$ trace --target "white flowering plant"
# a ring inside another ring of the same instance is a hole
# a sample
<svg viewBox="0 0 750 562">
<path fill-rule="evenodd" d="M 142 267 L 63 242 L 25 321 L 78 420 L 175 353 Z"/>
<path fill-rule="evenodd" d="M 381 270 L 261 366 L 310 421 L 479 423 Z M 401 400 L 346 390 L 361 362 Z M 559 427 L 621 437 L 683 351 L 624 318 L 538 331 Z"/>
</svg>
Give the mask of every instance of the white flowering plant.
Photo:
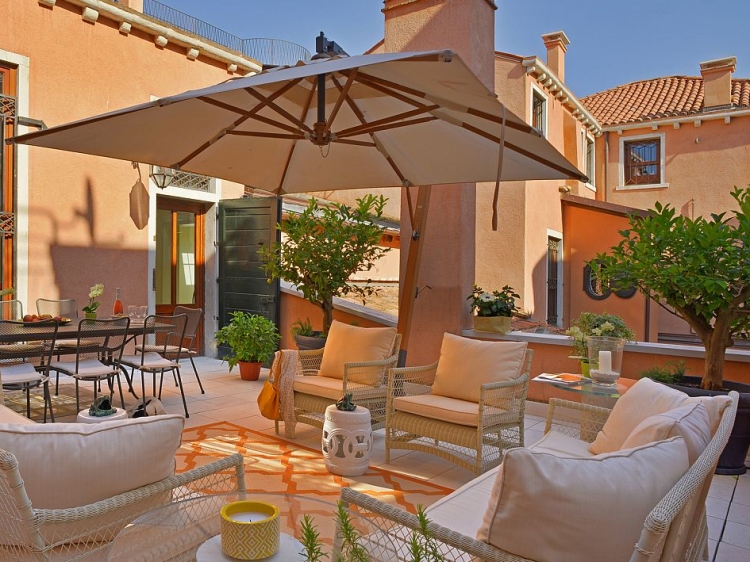
<svg viewBox="0 0 750 562">
<path fill-rule="evenodd" d="M 486 292 L 480 287 L 474 285 L 473 290 L 467 299 L 471 302 L 471 310 L 481 317 L 495 317 L 500 316 L 511 317 L 518 309 L 515 304 L 516 299 L 520 298 L 511 286 L 507 285 L 503 287 L 501 291 L 496 290 L 491 293 Z"/>
<path fill-rule="evenodd" d="M 98 283 L 90 287 L 88 297 L 89 295 L 89 305 L 82 307 L 82 310 L 87 313 L 95 313 L 100 305 L 101 303 L 98 301 L 96 299 L 104 294 L 104 284 Z"/>
<path fill-rule="evenodd" d="M 600 336 L 618 338 L 623 338 L 627 340 L 634 340 L 635 336 L 634 332 L 626 326 L 625 321 L 619 316 L 606 313 L 599 314 L 583 312 L 572 323 L 571 327 L 564 333 L 571 338 L 571 345 L 574 350 L 574 357 L 578 358 L 584 361 L 588 361 L 588 351 L 586 337 L 591 336 Z"/>
</svg>

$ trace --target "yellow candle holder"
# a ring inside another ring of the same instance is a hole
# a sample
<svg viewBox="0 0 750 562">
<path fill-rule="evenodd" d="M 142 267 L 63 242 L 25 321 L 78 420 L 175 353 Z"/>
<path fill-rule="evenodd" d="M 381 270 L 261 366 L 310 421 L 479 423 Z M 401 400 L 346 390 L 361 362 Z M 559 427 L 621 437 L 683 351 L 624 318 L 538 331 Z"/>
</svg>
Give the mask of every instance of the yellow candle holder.
<svg viewBox="0 0 750 562">
<path fill-rule="evenodd" d="M 256 560 L 272 556 L 278 551 L 280 543 L 280 513 L 277 507 L 268 503 L 256 501 L 237 501 L 224 505 L 221 510 L 221 543 L 222 551 L 227 555 L 242 560 Z"/>
</svg>

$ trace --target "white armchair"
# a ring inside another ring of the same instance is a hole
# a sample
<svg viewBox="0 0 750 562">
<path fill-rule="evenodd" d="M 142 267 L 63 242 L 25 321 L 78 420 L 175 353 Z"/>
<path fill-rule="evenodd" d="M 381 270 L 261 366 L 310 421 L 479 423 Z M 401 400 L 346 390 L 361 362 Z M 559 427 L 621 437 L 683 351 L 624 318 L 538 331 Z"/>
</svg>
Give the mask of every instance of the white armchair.
<svg viewBox="0 0 750 562">
<path fill-rule="evenodd" d="M 500 464 L 504 449 L 524 446 L 524 414 L 530 369 L 533 353 L 524 342 L 486 342 L 445 334 L 439 361 L 427 366 L 393 369 L 389 379 L 386 418 L 385 460 L 389 463 L 391 449 L 405 449 L 426 452 L 446 459 L 479 475 Z"/>
</svg>

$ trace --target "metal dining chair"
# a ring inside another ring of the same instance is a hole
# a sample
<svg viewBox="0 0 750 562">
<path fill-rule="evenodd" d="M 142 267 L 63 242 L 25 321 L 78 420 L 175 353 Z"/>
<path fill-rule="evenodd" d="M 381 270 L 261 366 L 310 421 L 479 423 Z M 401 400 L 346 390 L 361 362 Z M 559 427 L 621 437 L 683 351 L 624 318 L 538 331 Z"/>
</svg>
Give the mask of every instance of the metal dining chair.
<svg viewBox="0 0 750 562">
<path fill-rule="evenodd" d="M 188 316 L 184 313 L 175 315 L 151 315 L 145 318 L 141 343 L 136 346 L 136 353 L 131 355 L 123 355 L 121 361 L 122 366 L 131 368 L 131 378 L 135 376 L 135 370 L 139 370 L 141 374 L 142 388 L 142 399 L 145 407 L 147 398 L 145 387 L 145 378 L 147 374 L 152 374 L 152 393 L 156 398 L 161 398 L 164 374 L 170 370 L 176 378 L 181 395 L 186 419 L 189 415 L 184 390 L 180 373 L 180 360 L 182 344 L 185 336 Z M 156 375 L 160 375 L 158 394 L 156 390 Z M 166 358 L 169 349 L 172 359 Z"/>
<path fill-rule="evenodd" d="M 51 363 L 50 369 L 74 378 L 76 387 L 76 407 L 80 411 L 79 386 L 79 381 L 94 381 L 94 401 L 97 397 L 99 382 L 107 380 L 109 388 L 110 401 L 114 392 L 114 383 L 116 378 L 122 407 L 125 408 L 120 375 L 120 365 L 124 347 L 128 337 L 128 331 L 130 320 L 127 316 L 113 319 L 83 319 L 79 321 L 74 359 L 58 360 Z"/>
<path fill-rule="evenodd" d="M 23 310 L 23 305 L 20 300 L 13 299 L 9 300 L 4 300 L 0 301 L 0 320 L 22 320 L 24 315 Z"/>
<path fill-rule="evenodd" d="M 53 317 L 64 317 L 73 319 L 77 319 L 79 316 L 77 303 L 75 299 L 50 299 L 38 298 L 36 301 L 37 314 L 40 316 L 47 314 Z"/>
<path fill-rule="evenodd" d="M 17 321 L 5 320 L 0 322 L 0 341 L 3 335 L 8 335 L 22 333 L 26 340 L 19 342 L 3 343 L 0 347 L 0 381 L 2 381 L 2 390 L 21 390 L 26 392 L 26 416 L 31 418 L 31 409 L 30 392 L 32 388 L 43 387 L 44 411 L 44 422 L 46 422 L 48 408 L 51 421 L 55 421 L 49 389 L 49 373 L 51 358 L 58 329 L 58 322 L 50 320 L 27 323 Z"/>
<path fill-rule="evenodd" d="M 193 357 L 198 355 L 198 330 L 204 313 L 202 308 L 192 308 L 181 306 L 177 306 L 173 309 L 175 315 L 183 314 L 187 315 L 187 324 L 184 339 L 178 350 L 176 347 L 167 349 L 165 357 L 172 359 L 176 357 L 187 357 L 190 361 L 202 394 L 205 394 Z"/>
</svg>

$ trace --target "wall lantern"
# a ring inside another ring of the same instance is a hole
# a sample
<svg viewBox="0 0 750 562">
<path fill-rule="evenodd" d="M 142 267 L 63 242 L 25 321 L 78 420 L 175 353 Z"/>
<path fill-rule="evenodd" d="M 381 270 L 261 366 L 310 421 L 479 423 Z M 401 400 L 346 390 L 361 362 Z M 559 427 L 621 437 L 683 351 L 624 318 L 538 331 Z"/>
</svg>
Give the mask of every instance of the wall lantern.
<svg viewBox="0 0 750 562">
<path fill-rule="evenodd" d="M 158 189 L 164 189 L 170 186 L 176 177 L 174 169 L 168 168 L 163 168 L 159 166 L 152 166 L 150 176 L 150 177 Z"/>
</svg>

